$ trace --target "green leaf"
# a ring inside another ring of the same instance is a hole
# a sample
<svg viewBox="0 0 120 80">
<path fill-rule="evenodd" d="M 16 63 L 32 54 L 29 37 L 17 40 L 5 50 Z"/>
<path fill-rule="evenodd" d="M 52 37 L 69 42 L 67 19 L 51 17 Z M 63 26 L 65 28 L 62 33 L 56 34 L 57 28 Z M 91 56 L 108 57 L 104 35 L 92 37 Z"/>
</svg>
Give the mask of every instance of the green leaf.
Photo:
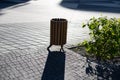
<svg viewBox="0 0 120 80">
<path fill-rule="evenodd" d="M 120 18 L 112 18 L 102 17 L 96 18 L 95 17 L 91 18 L 88 22 L 89 23 L 83 24 L 83 28 L 86 27 L 88 27 L 90 31 L 89 36 L 90 34 L 91 40 L 89 41 L 84 41 L 83 43 L 86 48 L 86 51 L 90 54 L 94 54 L 95 56 L 99 56 L 104 59 L 110 59 L 116 56 L 120 56 Z"/>
</svg>

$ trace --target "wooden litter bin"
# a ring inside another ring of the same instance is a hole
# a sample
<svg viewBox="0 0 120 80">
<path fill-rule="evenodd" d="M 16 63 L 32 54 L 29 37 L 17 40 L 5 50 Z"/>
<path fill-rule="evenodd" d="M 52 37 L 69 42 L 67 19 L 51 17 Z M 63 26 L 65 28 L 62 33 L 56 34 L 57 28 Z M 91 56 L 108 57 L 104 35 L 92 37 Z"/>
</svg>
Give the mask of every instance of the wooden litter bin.
<svg viewBox="0 0 120 80">
<path fill-rule="evenodd" d="M 51 19 L 50 24 L 50 47 L 49 45 L 48 49 L 53 45 L 61 45 L 61 49 L 59 49 L 65 51 L 63 49 L 63 45 L 66 44 L 67 34 L 67 20 L 66 19 L 58 18 L 53 18 L 55 19 Z"/>
</svg>

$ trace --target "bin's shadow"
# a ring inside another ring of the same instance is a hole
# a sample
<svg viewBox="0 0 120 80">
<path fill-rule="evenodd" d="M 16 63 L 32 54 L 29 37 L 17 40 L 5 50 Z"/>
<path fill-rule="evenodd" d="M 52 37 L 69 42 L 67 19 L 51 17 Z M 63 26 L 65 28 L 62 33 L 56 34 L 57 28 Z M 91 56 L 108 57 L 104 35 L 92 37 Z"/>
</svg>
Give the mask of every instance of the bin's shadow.
<svg viewBox="0 0 120 80">
<path fill-rule="evenodd" d="M 56 51 L 51 51 L 53 52 L 49 51 L 48 57 L 46 62 L 42 77 L 42 79 L 40 80 L 64 80 L 65 66 L 65 53 L 64 52 Z"/>
</svg>

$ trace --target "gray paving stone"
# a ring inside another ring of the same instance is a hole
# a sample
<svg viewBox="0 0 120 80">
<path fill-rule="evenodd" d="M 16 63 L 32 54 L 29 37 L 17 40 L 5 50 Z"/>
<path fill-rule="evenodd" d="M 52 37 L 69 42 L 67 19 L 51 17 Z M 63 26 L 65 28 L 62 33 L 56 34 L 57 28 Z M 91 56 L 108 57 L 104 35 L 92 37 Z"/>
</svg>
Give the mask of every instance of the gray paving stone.
<svg viewBox="0 0 120 80">
<path fill-rule="evenodd" d="M 55 63 L 54 64 L 50 64 L 50 62 L 46 59 L 49 59 L 49 55 L 50 53 L 46 50 L 48 45 L 49 45 L 49 40 L 50 34 L 49 36 L 50 29 L 48 23 L 49 22 L 31 22 L 27 23 L 12 23 L 0 24 L 0 80 L 41 80 L 39 79 L 43 78 L 43 74 L 50 74 L 55 76 L 51 76 L 56 80 L 63 80 L 63 75 L 64 73 L 64 79 L 67 80 L 97 80 L 97 75 L 90 75 L 86 74 L 86 69 L 87 65 L 85 64 L 86 62 L 86 58 L 79 55 L 67 49 L 65 49 L 65 60 L 62 60 L 63 56 L 64 55 L 61 56 L 58 51 L 60 47 L 52 46 L 51 50 L 52 56 L 51 63 Z M 83 29 L 80 25 L 81 24 L 77 24 L 69 22 L 68 33 L 67 43 L 64 47 L 68 47 L 72 45 L 82 41 L 85 39 L 89 39 L 88 32 L 89 34 L 89 30 L 86 28 Z M 63 73 L 60 70 L 59 72 L 59 67 L 61 70 L 61 65 L 65 68 Z M 49 69 L 51 70 L 47 72 L 45 73 L 46 68 Z M 93 64 L 93 68 L 95 65 L 97 64 Z M 48 75 L 44 75 L 49 77 L 51 77 Z M 49 66 L 51 66 L 52 65 L 51 69 Z M 5 49 L 6 51 L 6 52 L 4 51 Z M 62 63 L 66 62 L 65 63 L 65 64 Z M 58 68 L 55 67 L 57 66 Z M 56 73 L 51 73 L 54 72 Z M 59 65 L 60 63 L 60 67 Z"/>
</svg>

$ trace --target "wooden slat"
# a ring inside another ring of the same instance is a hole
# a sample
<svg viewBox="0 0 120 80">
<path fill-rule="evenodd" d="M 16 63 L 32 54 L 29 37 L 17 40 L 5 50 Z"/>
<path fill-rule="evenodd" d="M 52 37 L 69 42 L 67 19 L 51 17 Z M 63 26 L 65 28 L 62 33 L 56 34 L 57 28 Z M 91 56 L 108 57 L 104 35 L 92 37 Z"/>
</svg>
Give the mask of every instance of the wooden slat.
<svg viewBox="0 0 120 80">
<path fill-rule="evenodd" d="M 53 19 L 49 22 L 51 22 L 50 25 L 51 26 L 50 29 L 51 27 L 50 31 L 51 29 L 50 34 L 50 44 L 53 45 L 64 45 L 66 42 L 67 37 L 66 39 L 67 35 L 67 20 L 63 19 Z"/>
</svg>

